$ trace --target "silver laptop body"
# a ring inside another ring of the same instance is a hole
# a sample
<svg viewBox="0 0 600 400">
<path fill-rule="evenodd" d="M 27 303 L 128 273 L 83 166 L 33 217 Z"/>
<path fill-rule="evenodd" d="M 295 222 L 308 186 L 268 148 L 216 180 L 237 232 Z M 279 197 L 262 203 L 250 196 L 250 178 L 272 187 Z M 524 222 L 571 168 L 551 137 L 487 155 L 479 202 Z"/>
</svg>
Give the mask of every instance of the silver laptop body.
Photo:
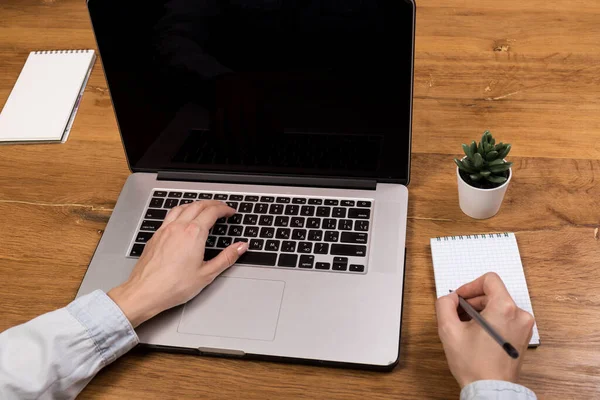
<svg viewBox="0 0 600 400">
<path fill-rule="evenodd" d="M 165 312 L 136 328 L 141 344 L 159 350 L 185 352 L 192 354 L 252 358 L 387 370 L 393 368 L 399 360 L 405 265 L 405 253 L 410 155 L 410 135 L 414 30 L 414 3 L 401 1 L 403 17 L 405 39 L 393 38 L 406 44 L 401 55 L 408 60 L 408 76 L 400 77 L 406 84 L 398 95 L 406 99 L 398 113 L 402 142 L 397 158 L 401 160 L 401 176 L 345 176 L 317 175 L 308 167 L 309 173 L 266 173 L 250 166 L 246 174 L 242 168 L 232 171 L 189 167 L 189 150 L 195 148 L 190 140 L 213 140 L 210 125 L 203 126 L 193 135 L 181 127 L 195 117 L 194 130 L 198 127 L 198 118 L 210 119 L 210 112 L 197 105 L 185 104 L 172 113 L 152 140 L 139 139 L 131 124 L 132 115 L 138 116 L 144 104 L 131 105 L 132 88 L 122 78 L 123 68 L 114 44 L 130 26 L 125 24 L 127 12 L 121 2 L 89 0 L 88 4 L 130 167 L 133 172 L 127 180 L 77 293 L 78 297 L 97 289 L 108 291 L 126 280 L 145 245 L 171 207 L 208 198 L 222 199 L 238 210 L 239 220 L 219 221 L 212 231 L 206 251 L 213 254 L 228 243 L 245 238 L 249 243 L 252 256 L 230 268 L 189 303 Z M 387 135 L 362 131 L 328 137 L 326 142 L 347 146 L 349 152 L 362 150 L 381 153 L 364 155 L 382 168 L 382 157 L 392 159 L 386 146 Z M 311 136 L 309 140 L 286 127 L 282 136 L 296 144 L 284 148 L 308 149 L 323 136 Z M 151 28 L 160 31 L 162 25 L 175 26 L 171 14 L 157 19 Z M 107 17 L 114 14 L 112 6 L 122 11 L 123 21 Z M 205 159 L 194 149 L 197 165 L 206 165 Z M 344 159 L 339 161 L 350 168 L 363 168 Z M 323 148 L 324 157 L 331 158 L 328 148 Z M 151 132 L 152 126 L 147 124 L 140 127 Z M 144 152 L 135 153 L 143 145 Z"/>
</svg>

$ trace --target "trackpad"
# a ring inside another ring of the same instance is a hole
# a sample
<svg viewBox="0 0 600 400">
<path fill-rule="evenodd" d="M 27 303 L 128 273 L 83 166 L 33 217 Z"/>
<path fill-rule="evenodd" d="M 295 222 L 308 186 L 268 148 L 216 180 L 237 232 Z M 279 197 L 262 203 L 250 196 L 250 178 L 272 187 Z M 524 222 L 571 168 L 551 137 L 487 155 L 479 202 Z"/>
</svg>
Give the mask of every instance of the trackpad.
<svg viewBox="0 0 600 400">
<path fill-rule="evenodd" d="M 283 281 L 262 280 L 254 279 L 219 277 L 196 297 L 185 305 L 178 328 L 179 333 L 235 338 L 272 341 L 274 339 L 285 285 Z"/>
</svg>

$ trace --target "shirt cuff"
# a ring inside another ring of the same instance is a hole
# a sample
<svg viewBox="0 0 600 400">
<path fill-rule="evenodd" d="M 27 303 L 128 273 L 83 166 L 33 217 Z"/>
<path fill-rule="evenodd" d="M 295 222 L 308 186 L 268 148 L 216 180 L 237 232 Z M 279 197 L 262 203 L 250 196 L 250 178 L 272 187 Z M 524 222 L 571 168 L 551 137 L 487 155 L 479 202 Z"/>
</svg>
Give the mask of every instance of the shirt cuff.
<svg viewBox="0 0 600 400">
<path fill-rule="evenodd" d="M 76 319 L 83 325 L 96 347 L 103 360 L 103 367 L 111 363 L 137 345 L 139 340 L 132 326 L 119 307 L 109 298 L 107 294 L 100 290 L 96 290 L 75 300 L 68 305 L 67 309 L 75 319 Z"/>
<path fill-rule="evenodd" d="M 537 398 L 534 392 L 524 386 L 509 382 L 494 380 L 479 380 L 481 381 L 476 381 L 464 387 L 461 391 L 460 400 L 490 399 L 525 400 L 536 400 Z"/>
</svg>

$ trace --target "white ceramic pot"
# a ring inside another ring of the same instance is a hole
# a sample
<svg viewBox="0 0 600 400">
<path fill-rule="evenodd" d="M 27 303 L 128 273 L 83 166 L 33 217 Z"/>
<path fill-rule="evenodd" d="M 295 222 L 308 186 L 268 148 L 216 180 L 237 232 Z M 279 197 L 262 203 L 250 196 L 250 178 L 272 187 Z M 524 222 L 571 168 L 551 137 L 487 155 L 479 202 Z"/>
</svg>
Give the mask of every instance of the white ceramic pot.
<svg viewBox="0 0 600 400">
<path fill-rule="evenodd" d="M 487 219 L 497 214 L 500 208 L 507 189 L 512 177 L 512 167 L 509 171 L 509 176 L 506 182 L 500 186 L 492 189 L 482 189 L 474 187 L 465 182 L 460 175 L 458 167 L 456 169 L 458 185 L 459 199 L 459 204 L 462 211 L 469 216 L 476 219 Z"/>
</svg>

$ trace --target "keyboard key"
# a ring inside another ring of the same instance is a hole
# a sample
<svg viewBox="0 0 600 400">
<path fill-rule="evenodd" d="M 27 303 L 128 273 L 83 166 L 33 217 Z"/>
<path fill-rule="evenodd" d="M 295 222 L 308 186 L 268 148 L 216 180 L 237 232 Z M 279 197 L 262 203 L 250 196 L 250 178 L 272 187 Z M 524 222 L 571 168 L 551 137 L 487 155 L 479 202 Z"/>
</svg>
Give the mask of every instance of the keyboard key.
<svg viewBox="0 0 600 400">
<path fill-rule="evenodd" d="M 265 248 L 265 250 L 270 251 L 275 251 L 275 252 L 279 251 L 280 241 L 276 240 L 267 240 Z"/>
<path fill-rule="evenodd" d="M 159 198 L 152 198 L 149 206 L 151 207 L 160 208 L 163 206 L 164 200 L 165 199 Z"/>
<path fill-rule="evenodd" d="M 266 266 L 276 266 L 277 255 L 276 253 L 256 252 L 250 251 L 246 251 L 238 260 L 236 263 L 239 264 L 257 265 Z"/>
<path fill-rule="evenodd" d="M 198 197 L 199 199 L 206 200 L 212 199 L 212 197 L 213 195 L 209 193 L 200 193 Z"/>
<path fill-rule="evenodd" d="M 362 245 L 337 244 L 332 244 L 330 254 L 335 255 L 353 256 L 358 257 L 366 257 L 366 246 Z"/>
<path fill-rule="evenodd" d="M 271 196 L 262 196 L 260 199 L 261 202 L 269 203 L 273 203 L 275 200 L 275 198 Z"/>
<path fill-rule="evenodd" d="M 314 252 L 316 254 L 327 254 L 329 250 L 329 244 L 327 243 L 315 243 Z"/>
<path fill-rule="evenodd" d="M 187 192 L 185 194 L 184 192 L 183 198 L 188 199 L 196 199 L 197 197 L 197 193 Z"/>
<path fill-rule="evenodd" d="M 179 206 L 180 205 L 189 204 L 193 202 L 194 202 L 194 200 L 188 199 L 184 199 L 180 200 Z"/>
<path fill-rule="evenodd" d="M 290 226 L 294 228 L 303 228 L 304 226 L 305 218 L 301 217 L 292 217 L 291 220 Z"/>
<path fill-rule="evenodd" d="M 352 230 L 352 221 L 347 219 L 341 219 L 340 221 L 339 219 L 338 228 L 340 230 Z"/>
<path fill-rule="evenodd" d="M 151 239 L 154 233 L 155 232 L 139 232 L 134 242 L 145 243 Z"/>
<path fill-rule="evenodd" d="M 218 200 L 223 201 L 228 199 L 228 195 L 226 194 L 215 194 L 214 197 L 215 200 Z"/>
<path fill-rule="evenodd" d="M 351 200 L 342 200 L 341 203 L 342 206 L 351 207 L 353 207 L 355 205 L 355 201 Z"/>
<path fill-rule="evenodd" d="M 278 227 L 287 227 L 289 223 L 289 217 L 285 216 L 278 216 L 275 218 L 275 222 L 274 225 Z"/>
<path fill-rule="evenodd" d="M 323 229 L 336 229 L 337 225 L 337 223 L 335 219 L 324 219 L 323 222 Z"/>
<path fill-rule="evenodd" d="M 256 225 L 258 221 L 258 216 L 254 214 L 247 214 L 244 216 L 243 223 L 245 225 Z"/>
<path fill-rule="evenodd" d="M 135 257 L 140 257 L 143 252 L 144 248 L 145 248 L 145 244 L 139 244 L 137 243 L 132 246 L 132 249 L 130 253 L 130 256 Z"/>
<path fill-rule="evenodd" d="M 361 220 L 357 220 L 356 222 L 355 220 L 354 229 L 356 231 L 368 231 L 369 227 L 369 221 Z"/>
<path fill-rule="evenodd" d="M 256 203 L 254 209 L 254 213 L 259 214 L 266 214 L 268 210 L 268 204 L 262 203 Z"/>
<path fill-rule="evenodd" d="M 312 251 L 312 243 L 308 242 L 300 242 L 298 246 L 298 253 L 311 253 Z"/>
<path fill-rule="evenodd" d="M 276 234 L 276 238 L 281 239 L 288 239 L 290 238 L 291 230 L 288 228 L 278 228 Z"/>
<path fill-rule="evenodd" d="M 349 268 L 350 271 L 353 272 L 364 272 L 364 265 L 351 264 Z"/>
<path fill-rule="evenodd" d="M 309 199 L 308 202 L 308 204 L 315 205 L 321 205 L 323 201 L 322 199 Z"/>
<path fill-rule="evenodd" d="M 371 207 L 371 202 L 369 201 L 358 201 L 357 204 L 358 207 L 364 207 L 366 208 Z M 364 269 L 364 266 L 363 267 Z"/>
<path fill-rule="evenodd" d="M 246 202 L 242 202 L 240 206 L 238 211 L 244 213 L 251 213 L 253 209 L 253 203 Z"/>
<path fill-rule="evenodd" d="M 271 204 L 269 210 L 269 212 L 270 214 L 279 215 L 283 213 L 284 207 L 282 204 Z"/>
<path fill-rule="evenodd" d="M 332 216 L 338 218 L 345 218 L 346 216 L 346 209 L 344 208 L 338 207 L 334 207 L 333 210 Z"/>
<path fill-rule="evenodd" d="M 294 229 L 292 233 L 292 239 L 297 240 L 306 240 L 307 236 L 307 231 L 304 229 Z"/>
<path fill-rule="evenodd" d="M 262 226 L 271 226 L 273 223 L 274 217 L 271 215 L 261 215 L 259 219 L 259 225 Z"/>
<path fill-rule="evenodd" d="M 298 215 L 299 210 L 299 206 L 297 205 L 287 205 L 285 209 L 285 215 Z"/>
<path fill-rule="evenodd" d="M 333 206 L 337 206 L 339 204 L 338 200 L 328 199 L 327 198 L 324 202 L 325 205 Z"/>
<path fill-rule="evenodd" d="M 315 269 L 324 270 L 329 270 L 330 268 L 330 263 L 321 262 L 317 262 L 315 268 Z"/>
<path fill-rule="evenodd" d="M 226 217 L 222 217 L 216 220 L 216 224 L 225 224 L 227 219 Z"/>
<path fill-rule="evenodd" d="M 244 236 L 249 237 L 257 237 L 259 233 L 259 228 L 255 226 L 248 226 L 245 228 L 244 235 Z"/>
<path fill-rule="evenodd" d="M 347 269 L 347 264 L 337 263 L 334 262 L 332 266 L 332 270 L 341 271 L 346 271 Z"/>
<path fill-rule="evenodd" d="M 180 192 L 169 192 L 168 197 L 173 198 L 180 198 L 182 197 L 182 193 Z"/>
<path fill-rule="evenodd" d="M 320 224 L 321 220 L 318 218 L 308 218 L 307 221 L 307 228 L 311 228 L 316 229 L 320 228 Z"/>
<path fill-rule="evenodd" d="M 163 220 L 167 214 L 167 210 L 153 209 L 152 210 L 151 208 L 146 211 L 145 218 L 150 219 L 156 219 Z"/>
<path fill-rule="evenodd" d="M 297 264 L 298 256 L 295 254 L 280 254 L 278 263 L 276 264 L 280 267 L 286 267 L 295 268 Z"/>
<path fill-rule="evenodd" d="M 277 203 L 285 204 L 290 203 L 291 199 L 286 197 L 277 197 L 276 200 Z"/>
<path fill-rule="evenodd" d="M 239 203 L 237 202 L 227 201 L 226 204 L 230 207 L 236 210 L 237 210 L 237 209 L 239 205 Z"/>
<path fill-rule="evenodd" d="M 222 236 L 227 234 L 227 226 L 225 225 L 218 224 L 213 227 L 213 234 L 218 236 Z"/>
<path fill-rule="evenodd" d="M 262 250 L 264 244 L 264 240 L 262 239 L 253 239 L 250 241 L 249 248 L 251 250 Z"/>
<path fill-rule="evenodd" d="M 231 225 L 230 227 L 229 225 L 228 235 L 231 236 L 242 236 L 243 232 L 243 226 L 239 225 Z"/>
<path fill-rule="evenodd" d="M 168 198 L 165 203 L 164 206 L 164 208 L 172 208 L 176 207 L 179 203 L 179 200 L 177 199 Z"/>
<path fill-rule="evenodd" d="M 225 248 L 231 245 L 232 243 L 232 238 L 230 237 L 221 237 L 218 239 L 217 246 L 219 248 Z"/>
<path fill-rule="evenodd" d="M 325 241 L 328 242 L 337 242 L 339 238 L 339 232 L 335 231 L 326 231 L 324 238 Z"/>
<path fill-rule="evenodd" d="M 155 231 L 159 229 L 163 222 L 163 221 L 144 220 L 142 223 L 140 230 L 147 231 Z"/>
<path fill-rule="evenodd" d="M 348 262 L 348 258 L 346 257 L 334 257 L 333 261 L 339 263 L 343 263 L 347 264 Z"/>
<path fill-rule="evenodd" d="M 293 198 L 292 201 L 293 204 L 306 204 L 307 200 L 304 198 Z"/>
<path fill-rule="evenodd" d="M 205 246 L 208 247 L 215 247 L 217 239 L 215 236 L 208 236 Z"/>
<path fill-rule="evenodd" d="M 290 241 L 283 241 L 281 251 L 284 252 L 295 252 L 296 248 L 296 242 Z"/>
<path fill-rule="evenodd" d="M 330 207 L 317 207 L 316 212 L 316 216 L 321 217 L 329 217 L 330 215 L 331 210 Z"/>
<path fill-rule="evenodd" d="M 308 236 L 308 240 L 313 241 L 321 241 L 323 237 L 323 231 L 319 230 L 310 230 Z"/>
<path fill-rule="evenodd" d="M 259 199 L 259 197 L 254 195 L 246 195 L 245 197 L 245 201 L 252 202 L 257 202 Z"/>
<path fill-rule="evenodd" d="M 314 260 L 314 256 L 312 255 L 301 255 L 300 258 L 299 267 L 302 268 L 312 269 L 313 268 Z"/>
<path fill-rule="evenodd" d="M 367 209 L 351 208 L 348 213 L 348 218 L 361 219 L 369 219 L 371 210 Z"/>
<path fill-rule="evenodd" d="M 243 215 L 241 214 L 234 214 L 234 215 L 228 218 L 227 222 L 230 224 L 241 224 L 243 219 Z"/>
<path fill-rule="evenodd" d="M 275 228 L 262 227 L 260 231 L 260 237 L 270 239 L 274 237 L 275 233 Z"/>
<path fill-rule="evenodd" d="M 314 216 L 315 208 L 314 206 L 302 206 L 300 214 L 303 216 Z"/>
<path fill-rule="evenodd" d="M 238 202 L 243 200 L 244 198 L 244 196 L 242 195 L 230 195 L 229 198 L 230 201 L 238 201 Z"/>
<path fill-rule="evenodd" d="M 242 243 L 240 242 L 248 243 L 249 241 L 249 239 L 247 238 L 236 238 L 234 242 L 235 243 L 237 242 Z"/>
<path fill-rule="evenodd" d="M 345 243 L 354 243 L 365 244 L 367 243 L 368 235 L 367 233 L 345 232 L 341 233 L 341 238 L 340 242 Z"/>
<path fill-rule="evenodd" d="M 167 196 L 167 192 L 165 191 L 155 191 L 153 194 L 154 197 L 165 197 Z"/>
</svg>

